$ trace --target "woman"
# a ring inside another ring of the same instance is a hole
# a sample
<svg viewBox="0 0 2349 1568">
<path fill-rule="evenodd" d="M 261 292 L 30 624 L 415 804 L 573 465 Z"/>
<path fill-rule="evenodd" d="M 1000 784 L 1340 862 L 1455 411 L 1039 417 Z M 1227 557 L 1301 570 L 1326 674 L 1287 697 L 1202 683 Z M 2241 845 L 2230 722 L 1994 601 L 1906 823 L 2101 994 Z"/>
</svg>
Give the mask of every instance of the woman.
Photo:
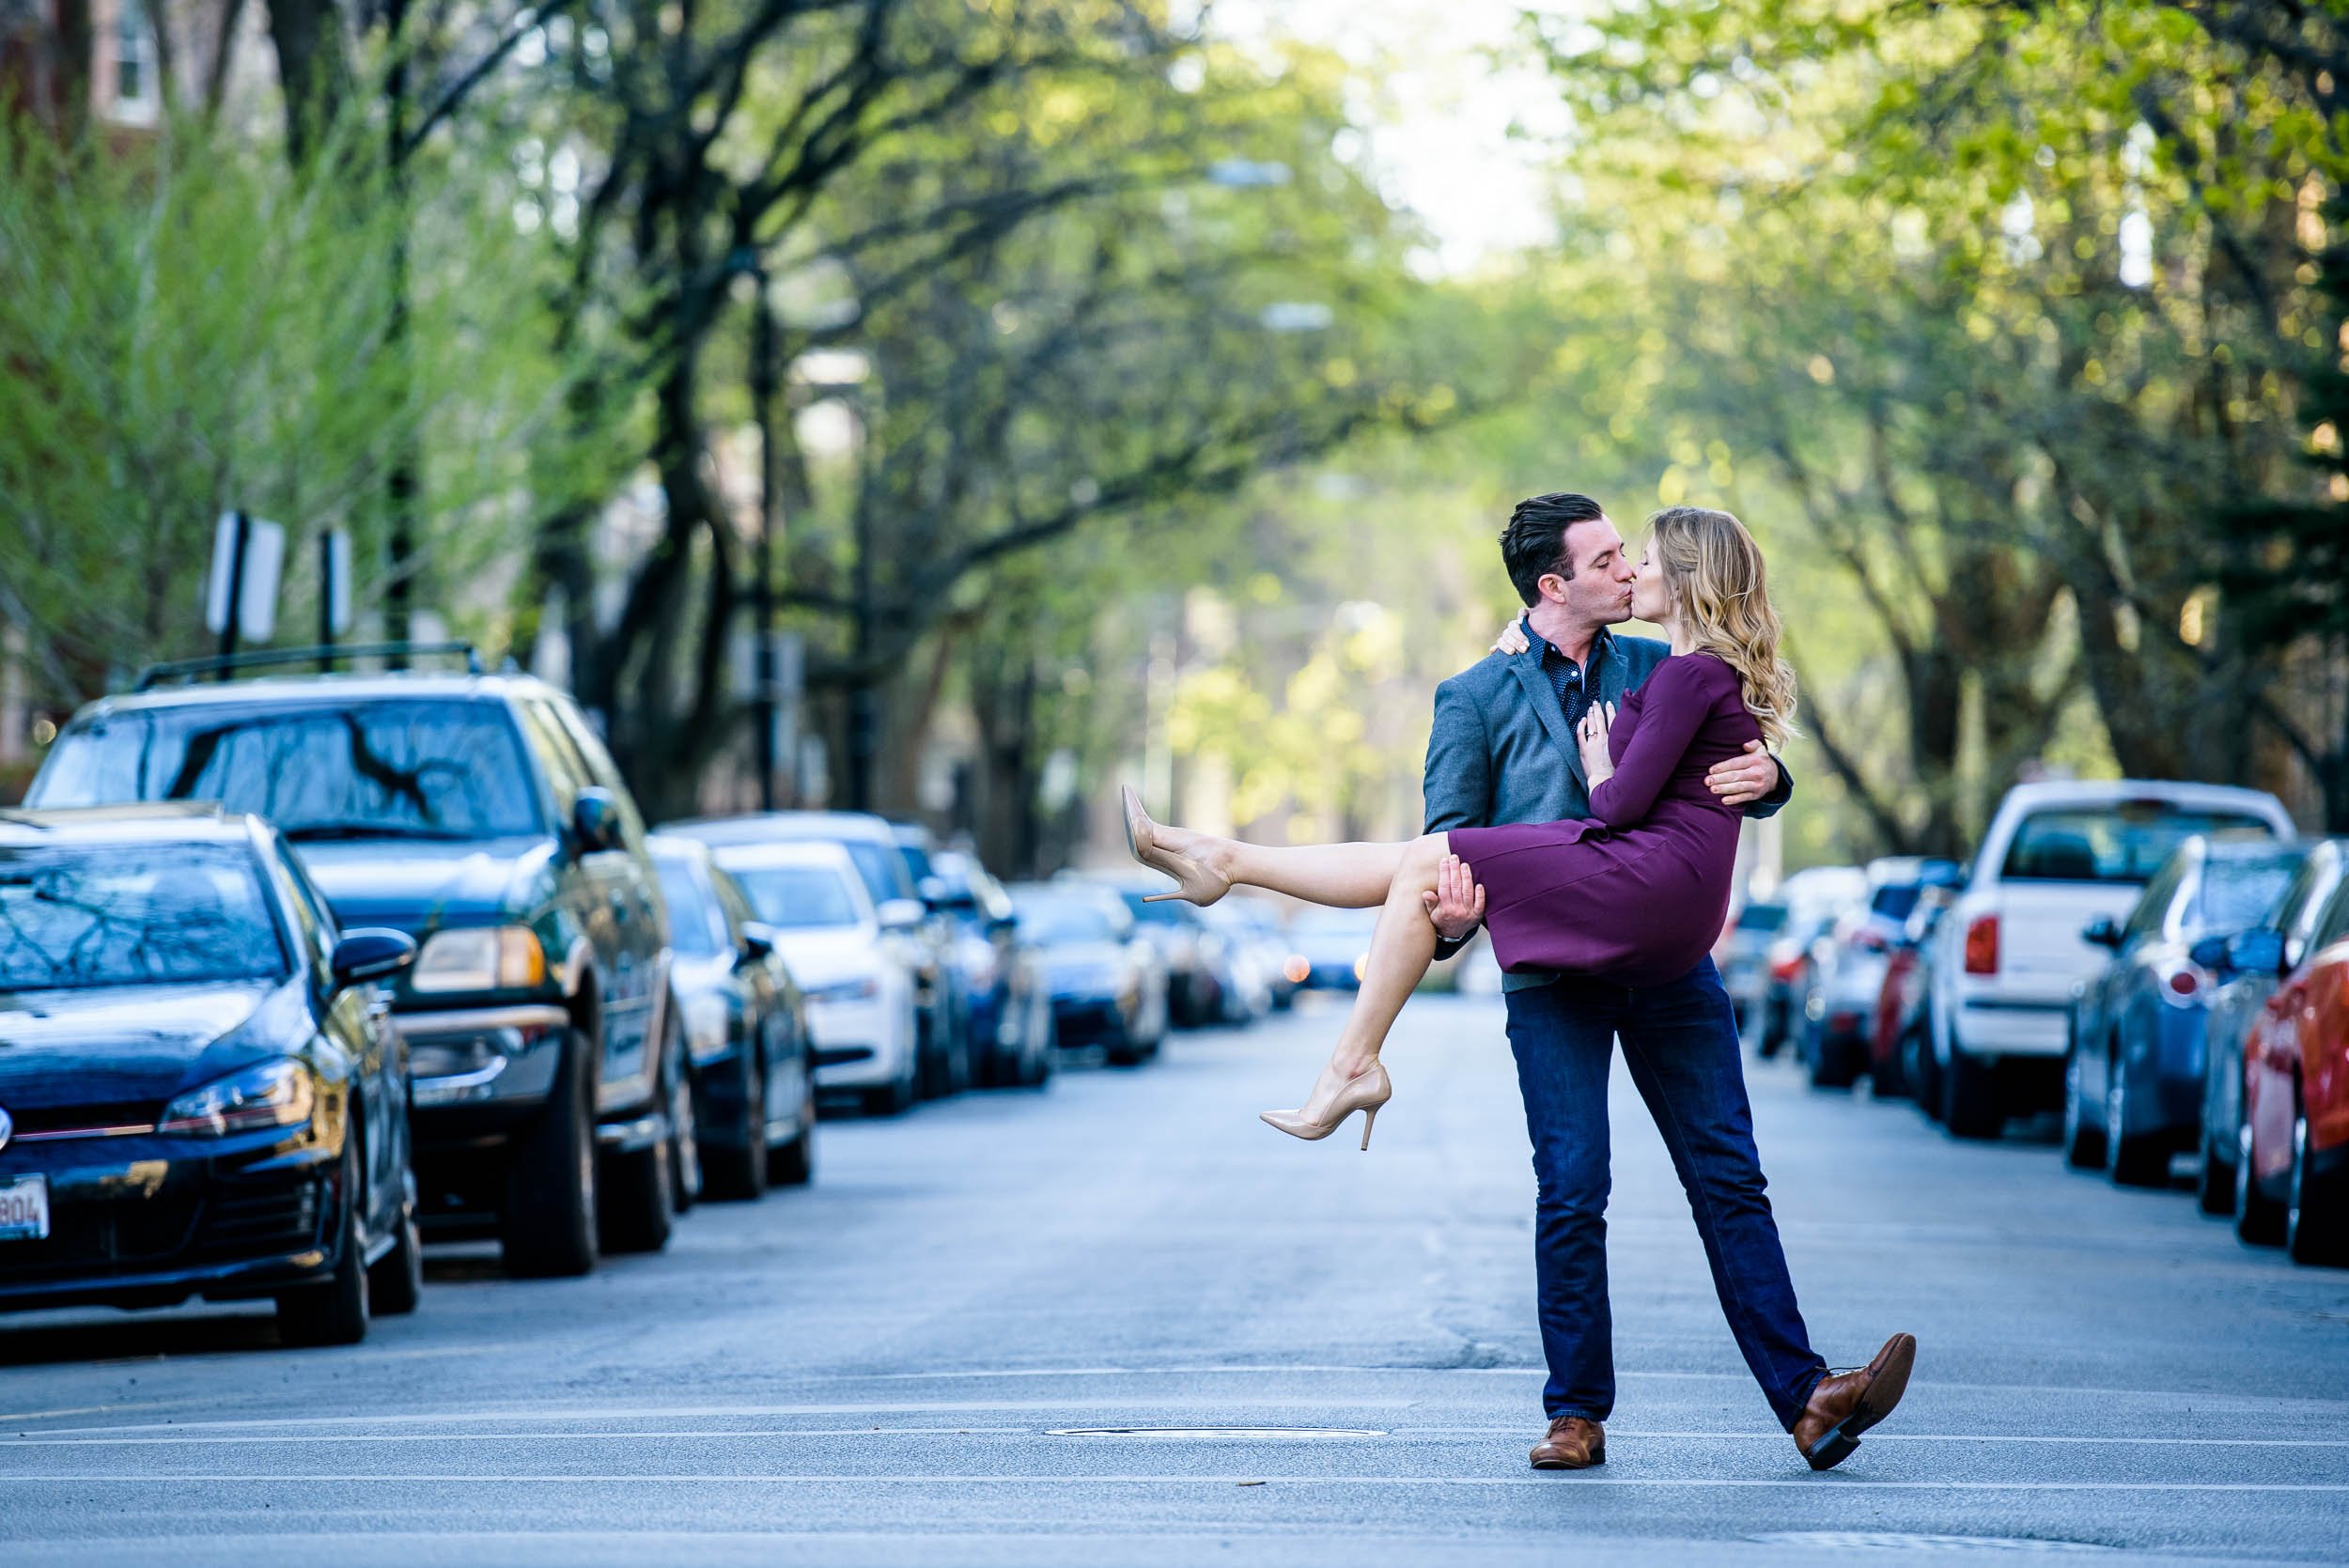
<svg viewBox="0 0 2349 1568">
<path fill-rule="evenodd" d="M 1633 589 L 1632 615 L 1664 628 L 1672 654 L 1616 711 L 1595 705 L 1577 733 L 1593 813 L 1588 819 L 1452 831 L 1404 843 L 1267 847 L 1153 824 L 1129 788 L 1124 793 L 1130 846 L 1138 860 L 1176 878 L 1176 891 L 1153 896 L 1211 904 L 1236 884 L 1254 885 L 1336 908 L 1383 905 L 1353 1012 L 1312 1094 L 1299 1110 L 1263 1112 L 1268 1125 L 1303 1140 L 1325 1138 L 1357 1110 L 1364 1112 L 1362 1148 L 1392 1088 L 1378 1052 L 1401 1007 L 1432 961 L 1437 938 L 1423 903 L 1453 856 L 1467 863 L 1486 903 L 1486 923 L 1501 968 L 1579 971 L 1633 986 L 1673 980 L 1696 966 L 1719 935 L 1727 913 L 1740 815 L 1705 787 L 1705 771 L 1758 737 L 1775 752 L 1793 732 L 1794 675 L 1778 653 L 1781 625 L 1767 599 L 1764 558 L 1741 522 L 1724 511 L 1677 507 L 1656 515 Z"/>
</svg>

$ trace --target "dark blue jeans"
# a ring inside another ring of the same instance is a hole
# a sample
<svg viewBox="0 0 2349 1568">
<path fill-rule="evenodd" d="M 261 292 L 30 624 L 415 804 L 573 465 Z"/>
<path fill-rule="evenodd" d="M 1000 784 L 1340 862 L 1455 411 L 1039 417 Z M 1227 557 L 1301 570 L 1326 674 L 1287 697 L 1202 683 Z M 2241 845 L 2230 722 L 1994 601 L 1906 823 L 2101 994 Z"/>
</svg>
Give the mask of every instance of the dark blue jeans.
<svg viewBox="0 0 2349 1568">
<path fill-rule="evenodd" d="M 1633 1081 L 1657 1125 L 1690 1203 L 1724 1313 L 1744 1358 L 1783 1427 L 1791 1431 L 1826 1365 L 1810 1346 L 1765 1190 L 1732 1009 L 1710 957 L 1678 981 L 1637 989 L 1579 976 L 1507 994 L 1508 1033 L 1518 1067 L 1537 1180 L 1536 1252 L 1539 1316 L 1549 1376 L 1544 1398 L 1548 1416 L 1578 1415 L 1603 1421 L 1612 1409 L 1615 1390 L 1605 1242 L 1605 1211 L 1610 1185 L 1608 1086 L 1612 1041 L 1620 1037 Z"/>
</svg>

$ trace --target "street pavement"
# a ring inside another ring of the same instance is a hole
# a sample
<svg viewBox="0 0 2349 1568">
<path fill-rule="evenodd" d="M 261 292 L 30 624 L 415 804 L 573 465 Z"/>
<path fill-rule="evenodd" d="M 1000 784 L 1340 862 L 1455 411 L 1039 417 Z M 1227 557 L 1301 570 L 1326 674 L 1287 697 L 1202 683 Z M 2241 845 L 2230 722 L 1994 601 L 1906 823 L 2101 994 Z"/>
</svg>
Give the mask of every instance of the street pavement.
<svg viewBox="0 0 2349 1568">
<path fill-rule="evenodd" d="M 1610 1246 L 1621 1391 L 1603 1469 L 1536 1474 L 1524 1454 L 1542 1429 L 1527 1145 L 1498 1001 L 1427 997 L 1409 1007 L 1388 1054 L 1397 1091 L 1367 1156 L 1353 1134 L 1299 1144 L 1258 1124 L 1257 1109 L 1297 1102 L 1342 1015 L 1326 1002 L 1252 1030 L 1174 1036 L 1159 1061 L 1130 1072 L 1075 1061 L 1042 1092 L 970 1094 L 894 1120 L 826 1123 L 814 1188 L 693 1211 L 665 1255 L 614 1260 L 589 1281 L 508 1282 L 479 1250 L 436 1252 L 423 1309 L 348 1350 L 279 1351 L 267 1317 L 228 1308 L 0 1318 L 0 1562 L 93 1564 L 877 1564 L 1828 1562 L 2024 1551 L 2110 1560 L 2349 1560 L 2349 1278 L 2244 1249 L 2182 1195 L 2129 1192 L 2064 1171 L 2046 1141 L 1953 1144 L 1905 1107 L 1805 1091 L 1782 1063 L 1750 1063 L 1763 1156 L 1812 1336 L 1832 1363 L 1859 1362 L 1899 1328 L 1922 1343 L 1907 1400 L 1839 1471 L 1812 1475 L 1749 1381 L 1720 1316 L 1683 1198 L 1644 1111 L 1618 1069 Z"/>
</svg>

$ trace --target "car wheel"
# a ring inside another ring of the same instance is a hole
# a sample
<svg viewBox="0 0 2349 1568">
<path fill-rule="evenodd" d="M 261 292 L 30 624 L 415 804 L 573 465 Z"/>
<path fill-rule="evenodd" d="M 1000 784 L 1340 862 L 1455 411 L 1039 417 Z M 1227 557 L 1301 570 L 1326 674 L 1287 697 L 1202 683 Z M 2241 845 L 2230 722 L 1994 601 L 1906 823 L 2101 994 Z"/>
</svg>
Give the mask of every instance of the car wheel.
<svg viewBox="0 0 2349 1568">
<path fill-rule="evenodd" d="M 397 1222 L 395 1246 L 369 1269 L 370 1312 L 376 1315 L 402 1315 L 414 1312 L 420 1304 L 423 1289 L 421 1239 L 412 1202 L 404 1198 Z"/>
<path fill-rule="evenodd" d="M 1815 1089 L 1848 1089 L 1854 1086 L 1859 1076 L 1859 1048 L 1854 1043 L 1821 1027 L 1814 1032 L 1808 1056 L 1808 1082 Z"/>
<path fill-rule="evenodd" d="M 337 1261 L 327 1281 L 281 1293 L 275 1298 L 277 1327 L 281 1343 L 288 1346 L 308 1347 L 354 1344 L 365 1339 L 369 1326 L 369 1281 L 360 1237 L 359 1216 L 366 1197 L 355 1139 L 347 1145 L 342 1172 Z"/>
<path fill-rule="evenodd" d="M 604 1176 L 601 1245 L 608 1252 L 650 1252 L 664 1250 L 681 1207 L 682 1174 L 677 1164 L 677 1086 L 683 1071 L 678 1065 L 674 1009 L 669 1009 L 670 1024 L 664 1028 L 656 1079 L 671 1123 L 670 1131 L 642 1149 L 620 1152 L 608 1157 Z"/>
<path fill-rule="evenodd" d="M 744 1109 L 739 1141 L 730 1140 L 711 1145 L 707 1161 L 708 1186 L 712 1198 L 752 1202 L 762 1196 L 768 1186 L 770 1161 L 765 1141 L 767 1118 L 767 1074 L 755 1049 L 746 1048 L 739 1057 L 743 1071 L 740 1099 Z"/>
<path fill-rule="evenodd" d="M 800 1120 L 800 1133 L 790 1142 L 768 1151 L 766 1157 L 766 1172 L 770 1184 L 782 1186 L 802 1186 L 812 1182 L 815 1166 L 815 1146 L 817 1109 L 812 1069 L 807 1075 Z"/>
<path fill-rule="evenodd" d="M 2160 1134 L 2128 1134 L 2128 1072 L 2116 1052 L 2108 1068 L 2105 1140 L 2109 1178 L 2115 1185 L 2141 1188 L 2164 1188 L 2169 1182 L 2170 1153 L 2167 1140 Z"/>
<path fill-rule="evenodd" d="M 1940 1088 L 1929 1032 L 1921 1025 L 1913 1028 L 1904 1036 L 1901 1047 L 1902 1077 L 1917 1106 L 1929 1119 L 1937 1114 L 1940 1099 Z"/>
<path fill-rule="evenodd" d="M 2004 1124 L 1996 1100 L 1993 1066 L 1952 1046 L 1944 1077 L 1942 1103 L 1944 1123 L 1952 1136 L 1966 1139 L 1988 1139 L 1998 1137 Z"/>
<path fill-rule="evenodd" d="M 574 1277 L 591 1273 L 599 1260 L 599 1199 L 593 1116 L 595 1044 L 582 1032 L 573 1028 L 565 1033 L 555 1081 L 547 1102 L 516 1142 L 501 1211 L 502 1252 L 506 1270 L 518 1277 Z"/>
<path fill-rule="evenodd" d="M 2228 1217 L 2233 1212 L 2235 1188 L 2232 1141 L 2222 1148 L 2216 1113 L 2216 1067 L 2206 1078 L 2198 1138 L 2201 1157 L 2197 1182 L 2197 1203 L 2201 1213 L 2215 1217 Z"/>
<path fill-rule="evenodd" d="M 2235 1182 L 2234 1228 L 2239 1238 L 2248 1245 L 2273 1246 L 2284 1239 L 2285 1207 L 2261 1190 L 2252 1157 L 2254 1137 L 2249 1124 L 2248 1099 L 2238 1117 Z"/>
<path fill-rule="evenodd" d="M 2061 1147 L 2066 1164 L 2076 1170 L 2101 1170 L 2107 1161 L 2104 1121 L 2089 1114 L 2085 1105 L 2079 1054 L 2076 1045 L 2066 1054 L 2063 1082 Z"/>
<path fill-rule="evenodd" d="M 2319 1176 L 2312 1169 L 2308 1119 L 2304 1110 L 2295 1113 L 2285 1220 L 2284 1247 L 2296 1264 L 2335 1266 L 2349 1261 L 2349 1226 L 2344 1226 L 2338 1182 Z"/>
</svg>

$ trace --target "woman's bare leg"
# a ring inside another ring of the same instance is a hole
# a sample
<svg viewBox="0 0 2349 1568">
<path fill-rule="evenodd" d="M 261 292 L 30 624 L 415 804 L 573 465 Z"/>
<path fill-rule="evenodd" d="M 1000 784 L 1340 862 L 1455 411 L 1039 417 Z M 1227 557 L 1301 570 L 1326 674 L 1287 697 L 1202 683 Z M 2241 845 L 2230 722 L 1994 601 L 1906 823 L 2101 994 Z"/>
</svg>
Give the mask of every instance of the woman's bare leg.
<svg viewBox="0 0 2349 1568">
<path fill-rule="evenodd" d="M 1448 835 L 1436 832 L 1404 846 L 1376 926 L 1361 982 L 1346 1025 L 1303 1110 L 1313 1116 L 1348 1081 L 1377 1064 L 1383 1043 L 1404 1005 L 1433 961 L 1438 938 L 1422 895 L 1437 888 L 1438 871 L 1448 851 Z"/>
<path fill-rule="evenodd" d="M 1258 887 L 1320 905 L 1336 908 L 1370 908 L 1384 904 L 1411 842 L 1369 842 L 1291 846 L 1267 846 L 1212 836 L 1168 825 L 1153 824 L 1155 846 L 1199 862 L 1233 883 Z"/>
</svg>

